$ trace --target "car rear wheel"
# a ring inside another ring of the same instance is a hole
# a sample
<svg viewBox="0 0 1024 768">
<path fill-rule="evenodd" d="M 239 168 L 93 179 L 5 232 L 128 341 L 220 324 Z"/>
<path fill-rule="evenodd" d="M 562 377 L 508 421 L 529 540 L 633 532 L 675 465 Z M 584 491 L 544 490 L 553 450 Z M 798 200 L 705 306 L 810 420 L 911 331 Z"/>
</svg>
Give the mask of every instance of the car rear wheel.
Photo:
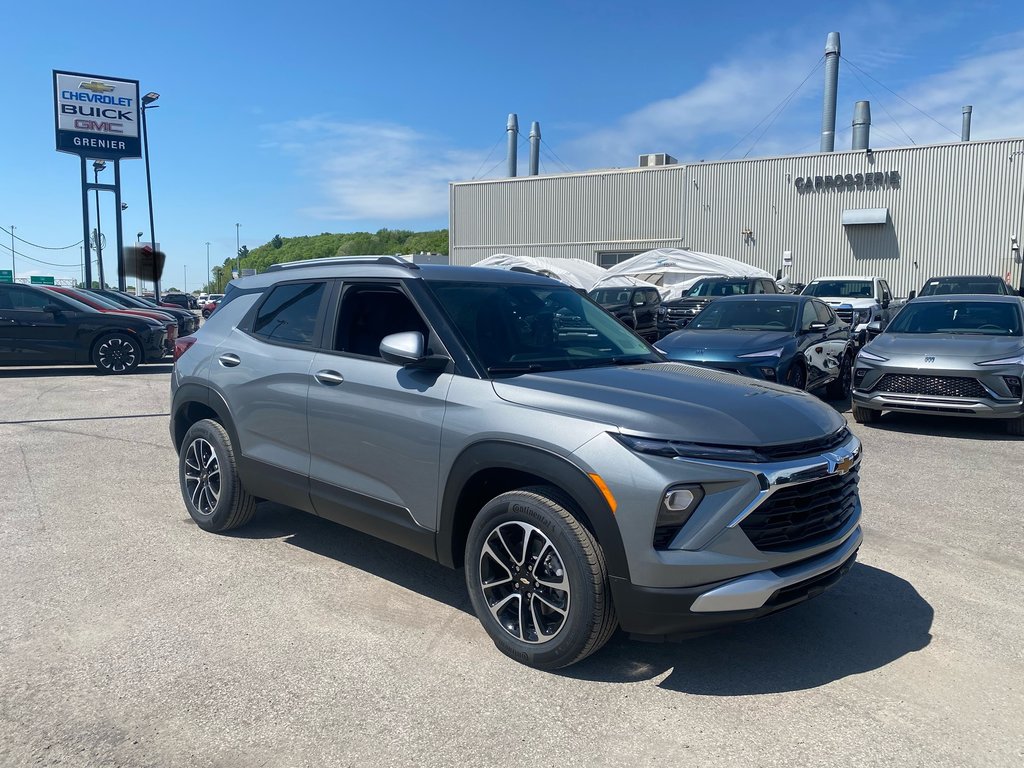
<svg viewBox="0 0 1024 768">
<path fill-rule="evenodd" d="M 245 490 L 238 475 L 234 451 L 228 434 L 222 425 L 215 421 L 204 419 L 193 424 L 185 435 L 179 454 L 179 480 L 182 496 L 191 517 L 203 529 L 210 532 L 222 532 L 242 526 L 250 521 L 255 511 L 255 498 Z"/>
<path fill-rule="evenodd" d="M 852 408 L 852 412 L 855 422 L 862 424 L 869 424 L 877 422 L 881 415 L 880 411 L 874 409 L 866 408 L 854 405 Z"/>
<path fill-rule="evenodd" d="M 143 356 L 141 347 L 136 341 L 126 334 L 122 333 L 114 333 L 101 338 L 96 344 L 93 350 L 92 359 L 95 366 L 104 374 L 122 374 L 130 372 L 137 368 L 142 361 Z"/>
<path fill-rule="evenodd" d="M 835 400 L 843 400 L 849 396 L 851 391 L 852 373 L 852 357 L 848 354 L 843 357 L 837 379 L 830 383 L 827 388 L 827 394 L 830 399 Z"/>
<path fill-rule="evenodd" d="M 486 504 L 471 525 L 465 553 L 467 587 L 476 614 L 498 649 L 514 660 L 537 669 L 556 669 L 575 663 L 603 647 L 617 627 L 603 551 L 591 532 L 580 523 L 571 500 L 553 487 L 539 486 L 503 493 Z"/>
</svg>

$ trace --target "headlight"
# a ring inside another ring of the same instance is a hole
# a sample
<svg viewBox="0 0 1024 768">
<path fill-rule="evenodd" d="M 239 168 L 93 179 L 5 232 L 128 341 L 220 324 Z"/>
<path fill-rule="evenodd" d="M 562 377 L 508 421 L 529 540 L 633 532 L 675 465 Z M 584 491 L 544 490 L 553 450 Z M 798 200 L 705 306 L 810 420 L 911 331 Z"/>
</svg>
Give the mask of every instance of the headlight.
<svg viewBox="0 0 1024 768">
<path fill-rule="evenodd" d="M 785 349 L 781 347 L 771 350 L 744 354 L 736 356 L 739 358 L 761 358 L 780 357 Z"/>
<path fill-rule="evenodd" d="M 884 362 L 889 359 L 868 351 L 867 349 L 862 349 L 858 355 L 858 360 L 865 360 L 879 362 Z"/>
<path fill-rule="evenodd" d="M 627 447 L 638 453 L 673 458 L 688 458 L 710 460 L 740 462 L 755 462 L 764 461 L 763 457 L 753 449 L 737 447 L 694 443 L 636 437 L 622 434 L 613 435 Z"/>
<path fill-rule="evenodd" d="M 860 324 L 869 322 L 872 315 L 872 310 L 868 309 L 853 310 L 851 324 L 855 326 Z"/>
<path fill-rule="evenodd" d="M 1014 356 L 993 360 L 974 363 L 979 366 L 993 366 L 1016 365 L 1024 365 L 1024 350 L 1022 350 Z"/>
</svg>

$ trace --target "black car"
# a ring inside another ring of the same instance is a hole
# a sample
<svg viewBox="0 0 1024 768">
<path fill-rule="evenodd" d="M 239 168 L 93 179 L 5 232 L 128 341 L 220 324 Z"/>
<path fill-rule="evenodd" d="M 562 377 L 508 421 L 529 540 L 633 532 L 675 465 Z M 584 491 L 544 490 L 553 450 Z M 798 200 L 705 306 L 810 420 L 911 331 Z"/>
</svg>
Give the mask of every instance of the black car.
<svg viewBox="0 0 1024 768">
<path fill-rule="evenodd" d="M 92 289 L 93 292 L 105 297 L 126 308 L 133 308 L 156 309 L 171 315 L 179 320 L 179 338 L 190 334 L 197 330 L 199 322 L 194 313 L 178 307 L 169 307 L 159 304 L 152 300 L 117 291 L 106 289 Z"/>
<path fill-rule="evenodd" d="M 67 296 L 43 289 L 24 285 L 0 284 L 0 365 L 32 365 L 93 364 L 103 373 L 128 373 L 143 363 L 160 361 L 165 355 L 166 327 L 159 321 L 147 318 L 102 313 Z"/>
<path fill-rule="evenodd" d="M 659 335 L 658 324 L 658 311 L 661 305 L 661 296 L 655 287 L 626 286 L 597 288 L 589 292 L 589 297 L 599 304 L 637 334 L 649 341 L 656 341 Z"/>
<path fill-rule="evenodd" d="M 161 302 L 170 304 L 174 304 L 185 310 L 193 309 L 196 302 L 194 298 L 187 294 L 179 293 L 165 293 L 161 295 Z"/>
<path fill-rule="evenodd" d="M 849 395 L 854 348 L 849 326 L 825 303 L 809 296 L 777 295 L 723 297 L 698 314 L 685 329 L 670 334 L 657 343 L 656 347 L 671 359 L 809 390 L 827 387 L 829 398 L 842 399 Z"/>
<path fill-rule="evenodd" d="M 659 314 L 659 328 L 661 333 L 665 334 L 685 327 L 695 316 L 712 302 L 721 297 L 742 295 L 779 294 L 776 283 L 771 278 L 726 277 L 720 276 L 703 278 L 694 283 L 686 294 L 680 299 L 662 302 Z"/>
</svg>

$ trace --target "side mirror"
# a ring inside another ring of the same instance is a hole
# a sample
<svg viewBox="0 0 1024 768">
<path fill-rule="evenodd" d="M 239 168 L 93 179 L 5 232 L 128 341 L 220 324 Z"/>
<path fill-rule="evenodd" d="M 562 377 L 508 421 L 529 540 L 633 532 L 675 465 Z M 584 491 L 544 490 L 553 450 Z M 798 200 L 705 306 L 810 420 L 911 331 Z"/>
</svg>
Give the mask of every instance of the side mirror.
<svg viewBox="0 0 1024 768">
<path fill-rule="evenodd" d="M 54 304 L 48 304 L 44 306 L 43 311 L 50 314 L 57 315 L 61 314 L 63 312 L 63 308 L 61 306 Z"/>
<path fill-rule="evenodd" d="M 819 332 L 823 332 L 827 330 L 827 325 L 823 322 L 818 321 L 812 322 L 808 325 L 807 332 L 812 333 Z"/>
<path fill-rule="evenodd" d="M 449 359 L 442 355 L 425 355 L 425 341 L 423 335 L 418 332 L 413 331 L 392 334 L 383 338 L 378 349 L 382 358 L 386 361 L 408 367 L 439 371 L 448 366 Z"/>
<path fill-rule="evenodd" d="M 883 331 L 882 321 L 876 320 L 866 325 L 866 334 L 868 339 L 872 339 L 881 334 Z"/>
<path fill-rule="evenodd" d="M 888 308 L 890 304 L 890 300 L 888 299 L 883 299 L 881 303 L 881 307 L 884 309 Z"/>
<path fill-rule="evenodd" d="M 908 301 L 913 299 L 916 298 L 917 294 L 917 290 L 911 290 L 909 293 L 908 297 Z"/>
</svg>

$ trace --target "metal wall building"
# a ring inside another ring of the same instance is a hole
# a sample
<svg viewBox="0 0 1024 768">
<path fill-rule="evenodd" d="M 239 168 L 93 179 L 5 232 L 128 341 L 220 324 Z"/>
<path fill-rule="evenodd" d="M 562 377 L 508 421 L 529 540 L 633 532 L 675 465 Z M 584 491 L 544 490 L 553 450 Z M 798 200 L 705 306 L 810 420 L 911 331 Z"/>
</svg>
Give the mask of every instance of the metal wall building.
<svg viewBox="0 0 1024 768">
<path fill-rule="evenodd" d="M 1024 227 L 1024 138 L 756 159 L 451 183 L 450 189 L 450 257 L 453 264 L 471 264 L 493 254 L 581 258 L 607 266 L 644 251 L 661 247 L 688 248 L 730 257 L 774 273 L 782 267 L 797 283 L 828 275 L 879 275 L 888 279 L 898 296 L 919 288 L 928 277 L 946 274 L 1010 274 L 1014 286 L 1021 285 L 1020 241 Z"/>
</svg>

